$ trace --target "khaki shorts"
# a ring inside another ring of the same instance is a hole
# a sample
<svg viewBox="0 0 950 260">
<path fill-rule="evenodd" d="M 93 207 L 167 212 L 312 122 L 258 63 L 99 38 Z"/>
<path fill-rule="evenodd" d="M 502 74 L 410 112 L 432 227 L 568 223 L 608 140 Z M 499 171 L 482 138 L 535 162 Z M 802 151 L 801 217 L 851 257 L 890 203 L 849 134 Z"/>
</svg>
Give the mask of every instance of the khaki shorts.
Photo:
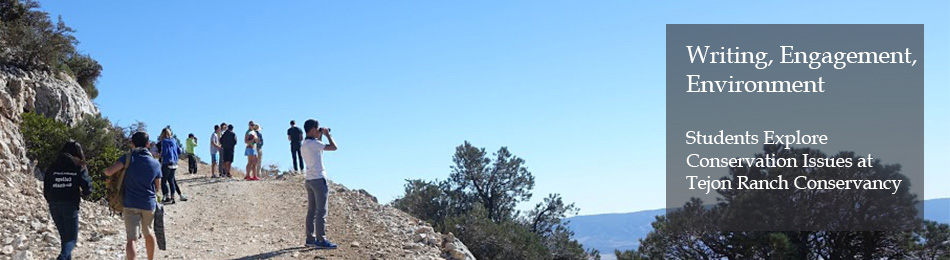
<svg viewBox="0 0 950 260">
<path fill-rule="evenodd" d="M 154 217 L 154 210 L 146 210 L 126 207 L 123 211 L 123 216 L 126 229 L 127 240 L 135 240 L 139 238 L 138 231 L 141 226 L 141 235 L 147 236 L 152 234 L 151 230 Z"/>
</svg>

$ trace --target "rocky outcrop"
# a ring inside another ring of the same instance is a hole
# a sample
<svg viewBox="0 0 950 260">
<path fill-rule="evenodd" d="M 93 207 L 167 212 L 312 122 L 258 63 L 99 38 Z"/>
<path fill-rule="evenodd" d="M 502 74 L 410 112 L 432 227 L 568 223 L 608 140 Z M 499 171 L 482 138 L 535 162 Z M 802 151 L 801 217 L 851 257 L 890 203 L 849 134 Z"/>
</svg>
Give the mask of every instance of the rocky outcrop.
<svg viewBox="0 0 950 260">
<path fill-rule="evenodd" d="M 58 236 L 51 221 L 42 196 L 42 185 L 33 175 L 32 164 L 26 156 L 26 148 L 19 128 L 22 113 L 29 111 L 39 113 L 71 125 L 87 114 L 97 114 L 98 110 L 85 93 L 80 85 L 67 75 L 45 72 L 30 72 L 11 67 L 0 67 L 0 259 L 49 259 L 48 252 L 54 252 L 59 245 Z M 108 228 L 108 232 L 116 232 L 113 227 L 118 225 L 117 219 L 108 217 L 99 205 L 84 203 L 81 211 L 101 216 L 82 219 L 90 228 L 87 232 L 100 232 L 98 224 Z"/>
<path fill-rule="evenodd" d="M 346 219 L 348 223 L 354 223 L 355 232 L 359 234 L 365 231 L 371 226 L 376 227 L 373 232 L 374 239 L 364 235 L 357 235 L 355 240 L 364 240 L 351 242 L 350 247 L 367 247 L 383 252 L 389 250 L 401 248 L 408 251 L 419 253 L 411 256 L 392 254 L 367 255 L 368 257 L 378 259 L 431 259 L 437 256 L 445 259 L 458 260 L 472 260 L 476 259 L 466 246 L 451 233 L 443 234 L 436 232 L 431 225 L 391 206 L 378 204 L 377 199 L 364 190 L 351 190 L 340 184 L 331 183 L 331 207 L 331 212 L 341 216 Z M 391 236 L 380 236 L 381 233 L 393 234 Z M 385 239 L 376 239 L 381 237 Z"/>
<path fill-rule="evenodd" d="M 71 125 L 87 114 L 99 114 L 98 110 L 78 83 L 68 76 L 62 73 L 38 72 L 26 71 L 13 67 L 5 66 L 0 68 L 0 175 L 5 176 L 3 181 L 8 181 L 7 176 L 13 173 L 30 172 L 30 165 L 26 155 L 26 150 L 19 128 L 22 113 L 29 111 L 39 113 L 46 116 Z"/>
</svg>

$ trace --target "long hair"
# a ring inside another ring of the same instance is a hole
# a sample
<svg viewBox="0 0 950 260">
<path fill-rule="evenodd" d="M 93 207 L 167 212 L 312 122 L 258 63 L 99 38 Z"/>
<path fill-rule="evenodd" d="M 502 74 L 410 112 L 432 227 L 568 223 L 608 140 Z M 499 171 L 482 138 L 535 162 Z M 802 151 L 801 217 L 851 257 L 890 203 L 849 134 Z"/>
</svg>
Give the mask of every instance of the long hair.
<svg viewBox="0 0 950 260">
<path fill-rule="evenodd" d="M 161 133 L 159 137 L 159 141 L 160 141 L 166 138 L 171 138 L 172 134 L 170 130 L 171 129 L 165 128 L 161 131 Z"/>
<path fill-rule="evenodd" d="M 69 158 L 76 164 L 82 167 L 86 167 L 86 161 L 82 147 L 77 141 L 73 140 L 69 140 L 62 146 L 61 153 L 65 155 Z"/>
</svg>

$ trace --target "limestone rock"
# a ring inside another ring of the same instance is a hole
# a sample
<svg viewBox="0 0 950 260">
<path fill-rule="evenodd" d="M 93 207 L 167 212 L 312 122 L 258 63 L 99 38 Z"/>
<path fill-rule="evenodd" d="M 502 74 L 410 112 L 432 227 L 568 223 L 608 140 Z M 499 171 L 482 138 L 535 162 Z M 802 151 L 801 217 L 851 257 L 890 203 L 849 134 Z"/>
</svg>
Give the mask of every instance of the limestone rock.
<svg viewBox="0 0 950 260">
<path fill-rule="evenodd" d="M 34 258 L 33 253 L 29 251 L 20 251 L 16 253 L 13 258 L 15 260 L 33 260 Z"/>
</svg>

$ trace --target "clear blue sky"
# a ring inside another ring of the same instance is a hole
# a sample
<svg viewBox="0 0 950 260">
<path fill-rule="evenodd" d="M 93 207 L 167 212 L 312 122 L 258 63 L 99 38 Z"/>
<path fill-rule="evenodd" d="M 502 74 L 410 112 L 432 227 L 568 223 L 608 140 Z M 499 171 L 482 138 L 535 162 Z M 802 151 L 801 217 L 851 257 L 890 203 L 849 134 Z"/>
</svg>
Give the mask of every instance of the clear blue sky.
<svg viewBox="0 0 950 260">
<path fill-rule="evenodd" d="M 947 161 L 950 101 L 949 65 L 950 4 L 945 0 L 912 2 L 838 1 L 793 2 L 741 1 L 728 3 L 640 1 L 42 1 L 43 9 L 62 17 L 77 30 L 81 50 L 94 56 L 104 67 L 97 103 L 105 116 L 125 126 L 139 120 L 149 123 L 152 136 L 164 125 L 172 125 L 179 137 L 194 132 L 200 139 L 199 156 L 207 157 L 207 143 L 213 124 L 227 121 L 243 132 L 249 119 L 263 124 L 265 138 L 264 162 L 290 168 L 289 147 L 284 135 L 290 119 L 316 118 L 331 128 L 342 149 L 325 157 L 329 178 L 353 188 L 364 188 L 386 202 L 401 194 L 404 178 L 434 179 L 447 177 L 454 147 L 467 140 L 493 151 L 503 145 L 525 160 L 536 177 L 535 202 L 549 193 L 559 193 L 579 206 L 582 214 L 636 211 L 663 207 L 665 158 L 665 23 L 924 23 L 926 32 L 926 198 L 950 197 L 948 169 L 937 164 Z M 246 162 L 238 155 L 235 166 Z"/>
</svg>

